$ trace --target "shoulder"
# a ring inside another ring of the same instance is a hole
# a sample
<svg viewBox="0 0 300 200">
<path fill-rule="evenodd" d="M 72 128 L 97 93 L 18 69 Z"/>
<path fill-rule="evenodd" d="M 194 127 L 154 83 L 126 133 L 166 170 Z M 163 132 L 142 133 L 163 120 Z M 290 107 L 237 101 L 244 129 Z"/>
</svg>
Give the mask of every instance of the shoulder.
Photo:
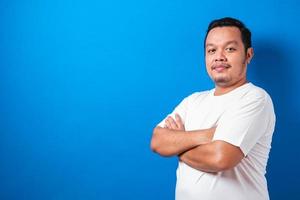
<svg viewBox="0 0 300 200">
<path fill-rule="evenodd" d="M 272 103 L 271 97 L 270 96 L 267 92 L 267 91 L 262 88 L 251 83 L 250 82 L 249 86 L 245 92 L 242 98 L 246 100 L 253 101 L 257 101 L 267 103 Z"/>
<path fill-rule="evenodd" d="M 202 101 L 208 96 L 209 92 L 210 91 L 203 91 L 201 92 L 195 92 L 184 98 L 177 107 L 185 107 L 187 108 L 193 105 L 197 102 L 197 103 Z"/>
<path fill-rule="evenodd" d="M 237 105 L 246 109 L 255 110 L 255 109 L 259 110 L 263 110 L 273 114 L 275 115 L 274 110 L 274 108 L 272 100 L 270 96 L 266 90 L 260 87 L 253 85 L 255 84 L 250 83 L 241 99 L 238 101 Z"/>
<path fill-rule="evenodd" d="M 188 102 L 192 103 L 196 101 L 201 101 L 207 97 L 209 97 L 207 96 L 211 93 L 210 92 L 209 90 L 205 90 L 207 91 L 195 92 L 191 94 L 185 98 Z"/>
</svg>

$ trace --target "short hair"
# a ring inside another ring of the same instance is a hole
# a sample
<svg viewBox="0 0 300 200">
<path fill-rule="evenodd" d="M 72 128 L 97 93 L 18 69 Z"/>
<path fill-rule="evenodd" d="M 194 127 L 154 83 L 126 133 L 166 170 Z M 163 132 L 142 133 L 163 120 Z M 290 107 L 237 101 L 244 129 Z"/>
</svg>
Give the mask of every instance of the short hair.
<svg viewBox="0 0 300 200">
<path fill-rule="evenodd" d="M 214 28 L 219 27 L 236 27 L 240 30 L 241 34 L 241 38 L 244 45 L 244 47 L 246 52 L 248 48 L 252 47 L 251 38 L 251 33 L 249 29 L 239 20 L 234 18 L 229 17 L 225 17 L 225 18 L 218 19 L 211 21 L 208 27 L 205 38 L 204 43 L 204 48 L 205 46 L 206 40 L 209 32 Z"/>
</svg>

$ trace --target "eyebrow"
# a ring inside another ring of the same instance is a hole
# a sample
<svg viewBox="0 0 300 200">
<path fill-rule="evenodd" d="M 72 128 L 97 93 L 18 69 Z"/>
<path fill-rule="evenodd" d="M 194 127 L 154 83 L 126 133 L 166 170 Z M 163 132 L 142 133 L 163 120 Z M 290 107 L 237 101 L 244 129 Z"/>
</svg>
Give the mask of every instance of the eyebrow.
<svg viewBox="0 0 300 200">
<path fill-rule="evenodd" d="M 225 43 L 225 47 L 226 46 L 230 44 L 236 44 L 237 46 L 238 42 L 235 40 L 231 40 L 233 41 L 229 41 Z M 208 43 L 207 45 L 206 43 L 206 47 L 211 46 L 216 46 L 212 43 Z"/>
</svg>

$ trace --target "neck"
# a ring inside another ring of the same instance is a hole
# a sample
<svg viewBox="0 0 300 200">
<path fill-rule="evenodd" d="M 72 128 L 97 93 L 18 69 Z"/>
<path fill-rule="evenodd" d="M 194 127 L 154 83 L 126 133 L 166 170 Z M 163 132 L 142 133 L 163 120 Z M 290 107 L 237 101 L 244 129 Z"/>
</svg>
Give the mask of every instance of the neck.
<svg viewBox="0 0 300 200">
<path fill-rule="evenodd" d="M 230 92 L 231 91 L 249 82 L 245 79 L 243 79 L 237 83 L 233 84 L 234 85 L 227 86 L 217 85 L 216 83 L 214 95 L 217 96 L 223 95 Z"/>
</svg>

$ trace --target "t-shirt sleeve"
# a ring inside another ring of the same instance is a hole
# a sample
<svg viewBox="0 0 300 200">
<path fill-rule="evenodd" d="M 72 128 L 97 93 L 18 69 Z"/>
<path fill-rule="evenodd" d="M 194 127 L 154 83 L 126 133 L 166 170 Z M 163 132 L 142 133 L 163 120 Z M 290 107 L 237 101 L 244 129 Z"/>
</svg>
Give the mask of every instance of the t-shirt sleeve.
<svg viewBox="0 0 300 200">
<path fill-rule="evenodd" d="M 267 131 L 269 122 L 272 117 L 273 111 L 271 108 L 270 103 L 265 95 L 258 96 L 250 97 L 242 99 L 226 111 L 221 117 L 218 123 L 214 136 L 213 140 L 222 140 L 240 148 L 245 157 L 253 147 L 258 141 Z"/>
<path fill-rule="evenodd" d="M 165 121 L 168 116 L 171 116 L 174 120 L 175 118 L 175 114 L 179 114 L 179 115 L 185 125 L 185 121 L 189 105 L 191 101 L 193 101 L 197 95 L 197 93 L 195 93 L 185 98 L 176 106 L 174 110 L 163 119 L 157 126 L 161 127 L 165 127 Z"/>
</svg>

